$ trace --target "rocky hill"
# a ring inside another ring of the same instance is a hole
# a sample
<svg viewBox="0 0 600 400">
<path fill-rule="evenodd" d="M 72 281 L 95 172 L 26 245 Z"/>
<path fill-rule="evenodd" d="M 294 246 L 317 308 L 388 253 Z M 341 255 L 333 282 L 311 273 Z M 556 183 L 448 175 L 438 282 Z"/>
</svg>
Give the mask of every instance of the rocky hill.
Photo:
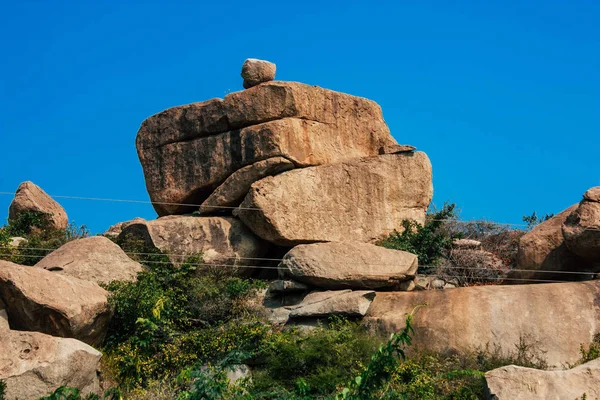
<svg viewBox="0 0 600 400">
<path fill-rule="evenodd" d="M 66 210 L 30 181 L 20 185 L 8 212 L 9 223 L 0 230 L 0 371 L 5 399 L 37 399 L 67 386 L 87 396 L 124 392 L 126 398 L 175 398 L 333 398 L 446 398 L 545 399 L 600 398 L 599 351 L 600 347 L 600 207 L 600 187 L 589 189 L 580 202 L 525 232 L 459 225 L 449 208 L 445 214 L 428 214 L 433 192 L 431 164 L 426 154 L 393 139 L 378 104 L 370 100 L 301 83 L 275 81 L 275 64 L 249 58 L 242 67 L 244 90 L 216 99 L 171 108 L 145 119 L 137 133 L 136 146 L 151 201 L 159 217 L 155 220 L 133 219 L 111 227 L 104 235 L 89 237 L 68 224 Z M 426 363 L 422 352 L 435 352 L 438 368 Z M 404 351 L 412 349 L 415 358 L 406 360 Z M 392 333 L 392 339 L 376 349 Z"/>
</svg>

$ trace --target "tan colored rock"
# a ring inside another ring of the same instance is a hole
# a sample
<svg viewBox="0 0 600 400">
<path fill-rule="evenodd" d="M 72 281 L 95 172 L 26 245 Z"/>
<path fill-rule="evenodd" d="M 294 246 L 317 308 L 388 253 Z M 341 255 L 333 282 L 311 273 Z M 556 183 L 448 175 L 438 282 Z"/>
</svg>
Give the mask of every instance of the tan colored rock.
<svg viewBox="0 0 600 400">
<path fill-rule="evenodd" d="M 414 152 L 416 149 L 416 147 L 409 145 L 392 144 L 383 146 L 379 149 L 379 155 L 388 154 L 395 154 L 409 152 Z"/>
<path fill-rule="evenodd" d="M 487 395 L 490 399 L 501 400 L 557 400 L 600 399 L 600 358 L 587 363 L 568 370 L 548 371 L 511 365 L 489 371 L 485 374 Z"/>
<path fill-rule="evenodd" d="M 209 214 L 218 211 L 222 211 L 224 207 L 230 207 L 239 205 L 248 192 L 253 183 L 265 177 L 275 175 L 294 168 L 294 163 L 282 157 L 275 157 L 260 161 L 235 171 L 204 201 L 200 207 L 200 214 Z"/>
<path fill-rule="evenodd" d="M 236 213 L 257 235 L 270 242 L 284 246 L 323 241 L 345 241 L 368 242 L 381 238 L 402 227 L 402 221 L 408 219 L 423 223 L 433 193 L 431 164 L 425 153 L 418 152 L 378 156 L 334 164 L 293 170 L 277 176 L 264 178 L 254 184 Z"/>
<path fill-rule="evenodd" d="M 203 217 L 186 215 L 188 216 L 169 216 L 150 221 L 132 223 L 125 228 L 119 236 L 119 240 L 142 240 L 145 245 L 165 252 L 173 263 L 179 264 L 185 261 L 190 256 L 202 254 L 205 262 L 216 265 L 221 265 L 225 268 L 230 265 L 239 266 L 239 273 L 246 275 L 252 273 L 254 269 L 246 267 L 257 265 L 256 261 L 251 259 L 261 257 L 266 249 L 266 244 L 252 233 L 242 222 L 235 218 L 229 217 Z"/>
<path fill-rule="evenodd" d="M 239 169 L 259 161 L 274 157 L 284 157 L 298 166 L 318 165 L 378 154 L 380 147 L 395 143 L 383 118 L 380 107 L 370 100 L 294 82 L 268 82 L 240 92 L 230 94 L 223 100 L 216 99 L 168 109 L 143 121 L 136 140 L 137 151 L 145 174 L 147 189 L 153 202 L 166 203 L 200 204 L 230 175 Z M 180 214 L 193 211 L 197 207 L 172 204 L 153 204 L 159 215 Z"/>
<path fill-rule="evenodd" d="M 364 291 L 341 290 L 337 291 L 313 292 L 308 294 L 300 304 L 286 307 L 291 311 L 288 318 L 319 318 L 337 315 L 348 317 L 363 317 L 367 312 L 372 302 L 376 295 L 375 291 Z"/>
<path fill-rule="evenodd" d="M 27 212 L 38 212 L 45 213 L 50 215 L 49 220 L 50 226 L 47 228 L 56 229 L 65 229 L 68 224 L 68 218 L 64 209 L 38 186 L 31 182 L 27 181 L 20 184 L 15 194 L 15 197 L 9 207 L 9 219 L 16 219 L 18 215 Z"/>
<path fill-rule="evenodd" d="M 477 250 L 481 249 L 482 245 L 483 244 L 479 241 L 471 239 L 454 239 L 453 243 L 453 247 L 455 248 L 466 249 L 473 249 Z"/>
<path fill-rule="evenodd" d="M 0 260 L 0 298 L 4 303 L 13 329 L 41 332 L 56 336 L 75 338 L 92 345 L 100 345 L 103 339 L 112 313 L 108 301 L 108 292 L 95 283 L 64 275 L 60 275 L 37 267 L 27 267 Z"/>
<path fill-rule="evenodd" d="M 308 290 L 308 286 L 302 283 L 290 280 L 275 280 L 271 281 L 268 287 L 268 295 L 275 295 L 280 294 L 293 293 L 304 292 Z"/>
<path fill-rule="evenodd" d="M 106 284 L 115 281 L 136 281 L 138 272 L 142 271 L 142 265 L 130 259 L 120 247 L 104 236 L 94 236 L 68 242 L 39 261 L 35 266 L 54 272 L 101 284 Z"/>
<path fill-rule="evenodd" d="M 22 237 L 11 237 L 10 239 L 9 246 L 15 248 L 17 248 L 21 246 L 21 245 L 25 246 L 28 242 L 28 240 Z"/>
<path fill-rule="evenodd" d="M 584 195 L 584 198 L 577 207 L 565 220 L 562 226 L 562 230 L 567 248 L 577 255 L 596 265 L 592 269 L 596 272 L 600 272 L 600 187 L 590 188 Z"/>
<path fill-rule="evenodd" d="M 124 228 L 133 223 L 143 222 L 145 221 L 143 218 L 137 217 L 132 220 L 121 222 L 118 223 L 109 227 L 102 235 L 106 237 L 114 239 L 117 238 Z"/>
<path fill-rule="evenodd" d="M 279 274 L 301 282 L 325 289 L 366 289 L 399 288 L 401 282 L 410 281 L 414 279 L 418 266 L 418 260 L 416 255 L 403 251 L 387 249 L 373 244 L 353 242 L 330 242 L 326 243 L 316 243 L 296 246 L 287 253 L 279 265 Z"/>
<path fill-rule="evenodd" d="M 254 59 L 250 58 L 245 61 L 242 67 L 241 77 L 244 79 L 243 83 L 243 87 L 247 89 L 262 83 L 274 80 L 276 71 L 276 64 L 263 60 Z"/>
<path fill-rule="evenodd" d="M 569 215 L 577 209 L 579 205 L 575 204 L 546 221 L 542 222 L 520 238 L 516 264 L 516 269 L 508 274 L 509 283 L 522 284 L 529 280 L 533 283 L 549 280 L 579 280 L 590 279 L 591 275 L 555 273 L 549 271 L 581 271 L 587 269 L 587 262 L 574 254 L 565 245 L 562 226 Z"/>
<path fill-rule="evenodd" d="M 101 354 L 90 346 L 75 339 L 59 338 L 35 332 L 7 331 L 0 334 L 0 379 L 6 383 L 5 400 L 36 400 L 51 393 L 61 386 L 73 387 L 79 389 L 82 395 L 95 394 L 99 392 L 98 370 Z"/>
<path fill-rule="evenodd" d="M 396 332 L 405 326 L 406 314 L 411 312 L 417 305 L 428 304 L 416 312 L 413 322 L 415 330 L 413 344 L 421 348 L 439 352 L 452 351 L 463 352 L 498 345 L 505 352 L 513 352 L 522 337 L 529 344 L 539 344 L 540 348 L 546 351 L 545 356 L 549 365 L 559 367 L 564 363 L 573 363 L 580 359 L 580 345 L 591 343 L 595 333 L 600 333 L 600 281 L 532 285 L 484 286 L 437 290 L 406 292 L 379 292 L 372 304 L 366 317 L 370 323 L 388 333 Z"/>
</svg>

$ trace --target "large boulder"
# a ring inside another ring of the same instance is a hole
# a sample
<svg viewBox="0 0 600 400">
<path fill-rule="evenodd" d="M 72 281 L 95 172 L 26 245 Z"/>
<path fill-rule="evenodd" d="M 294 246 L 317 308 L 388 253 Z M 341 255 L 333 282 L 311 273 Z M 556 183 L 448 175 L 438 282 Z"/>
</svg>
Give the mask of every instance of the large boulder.
<svg viewBox="0 0 600 400">
<path fill-rule="evenodd" d="M 414 280 L 418 266 L 418 260 L 416 255 L 402 251 L 388 249 L 371 244 L 354 242 L 331 242 L 327 243 L 316 243 L 296 246 L 285 255 L 279 266 L 279 273 L 294 280 L 327 289 L 368 289 L 399 288 L 403 282 Z"/>
<path fill-rule="evenodd" d="M 268 61 L 250 58 L 245 61 L 242 67 L 241 75 L 244 80 L 243 83 L 243 87 L 247 89 L 261 83 L 274 80 L 276 71 L 276 65 Z"/>
<path fill-rule="evenodd" d="M 147 247 L 157 249 L 165 253 L 174 264 L 180 264 L 191 256 L 202 254 L 205 262 L 226 267 L 230 265 L 240 266 L 239 273 L 248 274 L 254 270 L 248 266 L 256 265 L 254 258 L 261 257 L 266 249 L 266 244 L 252 233 L 241 221 L 232 217 L 203 217 L 187 215 L 185 216 L 168 216 L 149 221 L 138 221 L 125 227 L 119 236 L 118 241 L 139 240 Z"/>
<path fill-rule="evenodd" d="M 588 265 L 586 261 L 569 251 L 565 243 L 562 227 L 568 216 L 579 208 L 576 204 L 536 226 L 519 240 L 519 247 L 516 260 L 516 269 L 510 273 L 508 283 L 522 284 L 528 281 L 532 283 L 550 280 L 583 280 L 590 279 L 593 275 L 581 274 L 582 270 L 587 269 Z M 574 272 L 572 273 L 561 273 L 563 272 Z"/>
<path fill-rule="evenodd" d="M 396 332 L 405 326 L 406 315 L 418 305 L 427 304 L 416 311 L 413 323 L 415 329 L 414 344 L 422 348 L 440 352 L 453 351 L 472 351 L 478 348 L 498 346 L 505 352 L 513 352 L 522 338 L 530 345 L 538 345 L 547 352 L 543 354 L 550 365 L 559 366 L 563 363 L 574 363 L 580 358 L 580 345 L 591 343 L 595 334 L 600 332 L 600 281 L 535 285 L 485 286 L 438 290 L 406 292 L 379 292 L 369 310 L 367 317 L 371 323 L 386 332 Z"/>
<path fill-rule="evenodd" d="M 20 184 L 15 194 L 15 196 L 9 207 L 9 219 L 15 219 L 21 214 L 27 212 L 37 212 L 47 214 L 49 217 L 47 228 L 54 229 L 65 229 L 68 224 L 68 218 L 64 209 L 38 186 L 31 182 L 27 181 Z"/>
<path fill-rule="evenodd" d="M 236 171 L 232 174 L 204 201 L 200 207 L 200 214 L 208 214 L 223 210 L 229 207 L 238 206 L 246 195 L 253 183 L 267 176 L 271 176 L 295 168 L 294 163 L 282 157 L 275 157 L 260 161 L 242 168 Z"/>
<path fill-rule="evenodd" d="M 283 246 L 293 246 L 299 244 L 323 241 L 347 241 L 370 242 L 389 234 L 395 229 L 401 229 L 402 221 L 407 219 L 423 223 L 433 193 L 431 163 L 424 152 L 382 155 L 356 160 L 288 171 L 276 176 L 265 178 L 253 184 L 251 189 L 236 213 L 257 235 L 270 242 Z"/>
<path fill-rule="evenodd" d="M 562 230 L 567 248 L 577 255 L 596 265 L 595 271 L 600 271 L 600 186 L 589 189 L 584 195 L 584 198 L 573 212 L 567 217 L 562 226 Z"/>
<path fill-rule="evenodd" d="M 489 399 L 498 400 L 547 400 L 554 399 L 558 400 L 565 399 L 571 400 L 584 399 L 600 399 L 600 358 L 568 370 L 548 371 L 511 365 L 491 370 L 485 374 L 487 395 Z"/>
<path fill-rule="evenodd" d="M 99 345 L 103 341 L 112 312 L 108 302 L 108 292 L 95 283 L 64 275 L 60 275 L 37 267 L 27 267 L 0 260 L 0 299 L 5 304 L 10 324 L 12 329 L 41 332 L 56 336 L 75 338 L 92 345 Z"/>
<path fill-rule="evenodd" d="M 39 261 L 35 266 L 57 273 L 72 276 L 84 280 L 105 284 L 114 281 L 136 281 L 138 271 L 142 271 L 142 265 L 130 259 L 120 247 L 104 236 L 95 236 L 68 242 Z"/>
<path fill-rule="evenodd" d="M 363 317 L 367 312 L 372 302 L 376 295 L 374 291 L 361 290 L 363 291 L 342 290 L 338 291 L 311 292 L 298 305 L 284 307 L 290 311 L 289 318 L 325 318 L 332 315 L 337 315 L 347 317 Z"/>
<path fill-rule="evenodd" d="M 61 386 L 78 388 L 83 395 L 98 394 L 99 390 L 99 382 L 97 373 L 101 356 L 99 352 L 90 346 L 75 339 L 59 338 L 36 332 L 4 331 L 0 336 L 0 379 L 6 383 L 5 400 L 36 400 L 51 393 Z"/>
<path fill-rule="evenodd" d="M 182 214 L 194 211 L 194 204 L 201 204 L 213 190 L 238 169 L 272 157 L 284 157 L 298 166 L 318 165 L 378 154 L 380 147 L 396 143 L 383 119 L 380 107 L 373 101 L 312 86 L 291 82 L 268 82 L 243 91 L 227 95 L 223 100 L 217 99 L 171 108 L 148 118 L 143 122 L 137 135 L 136 145 L 145 176 L 147 189 L 159 215 Z"/>
</svg>

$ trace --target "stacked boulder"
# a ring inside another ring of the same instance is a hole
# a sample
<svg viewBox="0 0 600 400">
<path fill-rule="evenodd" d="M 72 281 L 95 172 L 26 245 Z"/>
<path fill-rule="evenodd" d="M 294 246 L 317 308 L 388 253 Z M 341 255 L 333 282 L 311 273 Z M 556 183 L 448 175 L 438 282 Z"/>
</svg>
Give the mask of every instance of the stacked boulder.
<svg viewBox="0 0 600 400">
<path fill-rule="evenodd" d="M 338 311 L 347 315 L 364 315 L 374 295 L 373 290 L 412 290 L 417 267 L 416 255 L 381 248 L 371 244 L 395 230 L 407 219 L 422 223 L 432 196 L 432 171 L 428 156 L 411 146 L 398 145 L 391 135 L 378 105 L 370 100 L 300 83 L 274 81 L 276 66 L 266 61 L 250 59 L 243 64 L 244 91 L 229 94 L 223 98 L 171 108 L 145 119 L 137 135 L 136 144 L 150 197 L 160 218 L 155 221 L 128 225 L 120 234 L 142 238 L 161 250 L 174 250 L 179 254 L 213 251 L 212 258 L 220 264 L 243 266 L 264 255 L 269 247 L 280 253 L 289 249 L 279 267 L 280 275 L 293 283 L 280 283 L 281 293 L 302 284 L 311 289 L 330 291 L 309 295 L 306 300 L 313 306 L 320 302 L 318 315 L 338 312 L 331 304 L 355 304 L 352 310 Z M 292 315 L 306 316 L 310 313 L 297 304 Z M 362 291 L 351 295 L 355 302 L 347 302 L 348 290 Z"/>
<path fill-rule="evenodd" d="M 100 286 L 114 280 L 125 281 L 135 280 L 142 266 L 128 257 L 121 248 L 106 238 L 98 236 L 74 240 L 65 244 L 42 259 L 34 266 L 24 266 L 0 260 L 0 350 L 0 379 L 6 383 L 5 398 L 28 400 L 47 395 L 62 386 L 76 387 L 83 395 L 99 393 L 98 371 L 102 354 L 91 346 L 100 346 L 106 334 L 113 311 L 108 300 L 108 292 Z M 22 213 L 33 212 L 46 214 L 48 224 L 40 229 L 58 230 L 65 229 L 68 223 L 65 210 L 40 188 L 29 181 L 21 184 L 10 207 L 9 220 L 17 219 Z"/>
<path fill-rule="evenodd" d="M 552 280 L 587 280 L 595 278 L 600 271 L 600 187 L 595 187 L 586 191 L 581 202 L 570 207 L 537 226 L 520 239 L 516 268 L 509 276 L 519 283 L 523 283 L 523 280 L 534 283 Z"/>
</svg>

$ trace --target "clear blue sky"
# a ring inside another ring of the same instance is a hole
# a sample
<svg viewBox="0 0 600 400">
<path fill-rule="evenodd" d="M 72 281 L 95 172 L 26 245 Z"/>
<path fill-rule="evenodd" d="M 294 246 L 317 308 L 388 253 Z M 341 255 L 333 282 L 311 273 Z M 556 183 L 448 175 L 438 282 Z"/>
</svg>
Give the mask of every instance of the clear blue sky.
<svg viewBox="0 0 600 400">
<path fill-rule="evenodd" d="M 35 1 L 21 0 L 1 3 L 0 122 L 1 156 L 0 191 L 14 191 L 21 181 L 33 180 L 50 194 L 148 200 L 143 177 L 133 142 L 139 125 L 146 117 L 171 106 L 204 100 L 242 89 L 241 65 L 248 56 L 276 62 L 278 79 L 304 82 L 373 99 L 382 106 L 386 120 L 397 142 L 414 145 L 429 154 L 434 168 L 434 202 L 456 201 L 465 219 L 486 218 L 504 222 L 519 222 L 523 213 L 555 213 L 578 201 L 585 190 L 600 183 L 600 1 L 389 1 L 385 2 L 345 1 L 262 2 L 258 1 Z M 71 219 L 100 233 L 111 224 L 138 216 L 154 218 L 152 206 L 70 200 L 61 200 Z M 7 210 L 11 196 L 0 196 L 0 209 Z"/>
</svg>

